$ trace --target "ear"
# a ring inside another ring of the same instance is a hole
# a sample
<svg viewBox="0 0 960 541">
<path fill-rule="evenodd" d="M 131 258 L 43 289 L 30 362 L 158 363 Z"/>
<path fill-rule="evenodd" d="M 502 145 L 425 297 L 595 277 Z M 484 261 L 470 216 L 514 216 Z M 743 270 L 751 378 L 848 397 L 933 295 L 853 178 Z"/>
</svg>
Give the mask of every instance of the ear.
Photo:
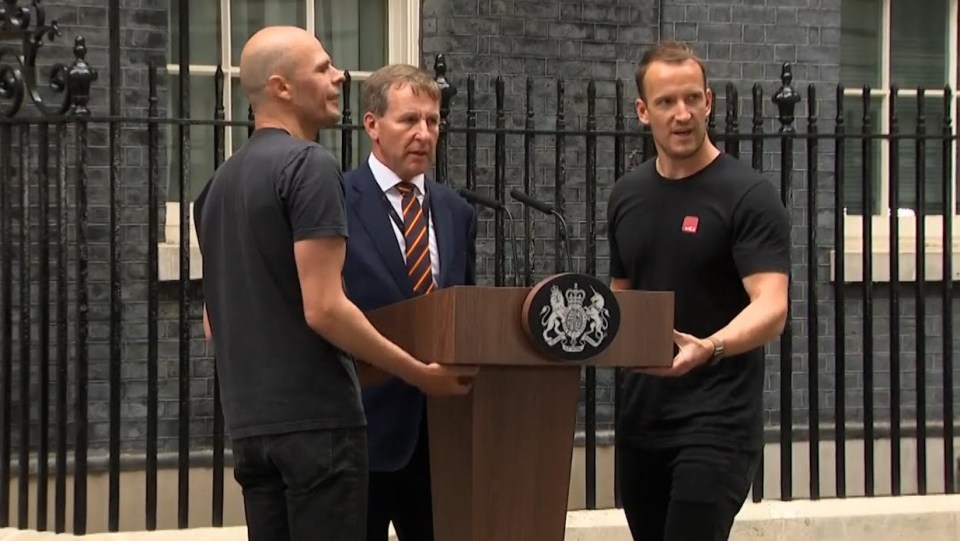
<svg viewBox="0 0 960 541">
<path fill-rule="evenodd" d="M 368 111 L 363 115 L 363 125 L 368 136 L 373 142 L 379 142 L 378 123 L 378 119 L 373 113 Z"/>
<path fill-rule="evenodd" d="M 706 111 L 708 117 L 712 110 L 714 103 L 714 95 L 711 88 L 707 88 L 705 93 L 706 105 Z"/>
<path fill-rule="evenodd" d="M 642 98 L 637 98 L 635 104 L 637 116 L 640 122 L 646 125 L 650 124 L 649 123 L 649 118 L 647 106 Z"/>
<path fill-rule="evenodd" d="M 268 92 L 272 95 L 284 100 L 291 100 L 292 96 L 290 86 L 280 75 L 272 75 L 268 80 L 265 86 Z"/>
</svg>

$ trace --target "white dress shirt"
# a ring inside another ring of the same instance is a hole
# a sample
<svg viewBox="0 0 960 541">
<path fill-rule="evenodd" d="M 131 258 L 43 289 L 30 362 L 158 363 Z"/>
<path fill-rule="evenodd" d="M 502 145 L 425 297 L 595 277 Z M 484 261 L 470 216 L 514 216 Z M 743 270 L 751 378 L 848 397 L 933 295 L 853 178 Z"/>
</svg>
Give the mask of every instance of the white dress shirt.
<svg viewBox="0 0 960 541">
<path fill-rule="evenodd" d="M 398 215 L 402 219 L 403 215 L 402 206 L 402 195 L 396 187 L 402 180 L 390 169 L 384 165 L 371 153 L 368 160 L 368 164 L 379 186 Z M 433 217 L 433 212 L 429 212 L 428 230 L 429 238 L 429 249 L 434 283 L 440 285 L 440 264 Z M 425 181 L 424 175 L 419 175 L 409 181 L 415 187 L 416 195 L 421 205 L 424 203 Z M 390 219 L 401 254 L 405 258 L 406 250 L 405 239 L 403 233 L 394 220 Z"/>
</svg>

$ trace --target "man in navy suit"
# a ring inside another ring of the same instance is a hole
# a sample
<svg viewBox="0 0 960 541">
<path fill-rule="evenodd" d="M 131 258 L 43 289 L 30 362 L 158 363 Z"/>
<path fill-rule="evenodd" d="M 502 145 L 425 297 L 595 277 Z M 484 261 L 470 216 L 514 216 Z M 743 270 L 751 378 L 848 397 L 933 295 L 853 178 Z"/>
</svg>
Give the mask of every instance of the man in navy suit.
<svg viewBox="0 0 960 541">
<path fill-rule="evenodd" d="M 348 212 L 348 238 L 344 277 L 348 296 L 363 310 L 372 310 L 445 287 L 475 284 L 475 263 L 476 211 L 450 188 L 425 177 L 434 160 L 440 120 L 440 88 L 427 71 L 408 65 L 389 65 L 373 73 L 363 86 L 364 126 L 371 141 L 372 153 L 360 167 L 344 175 Z M 368 507 L 368 541 L 386 541 L 391 521 L 400 541 L 431 541 L 433 537 L 432 507 L 425 398 L 420 391 L 395 377 L 382 378 L 362 392 L 367 419 L 370 469 Z"/>
</svg>

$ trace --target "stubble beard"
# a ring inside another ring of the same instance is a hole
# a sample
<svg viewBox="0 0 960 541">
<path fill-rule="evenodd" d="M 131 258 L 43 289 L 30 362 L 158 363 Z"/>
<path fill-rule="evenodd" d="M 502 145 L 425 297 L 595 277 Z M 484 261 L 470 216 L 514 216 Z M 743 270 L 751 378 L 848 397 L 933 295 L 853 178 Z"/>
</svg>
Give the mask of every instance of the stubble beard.
<svg viewBox="0 0 960 541">
<path fill-rule="evenodd" d="M 661 149 L 666 156 L 668 158 L 675 161 L 683 161 L 694 157 L 701 152 L 706 141 L 706 130 L 697 130 L 692 135 L 694 142 L 693 146 L 688 150 L 674 151 L 672 146 L 660 144 Z"/>
<path fill-rule="evenodd" d="M 329 101 L 323 101 L 323 110 L 315 115 L 316 123 L 319 129 L 328 129 L 336 126 L 339 122 L 341 118 L 341 112 L 338 106 L 335 112 L 331 112 L 332 103 Z"/>
</svg>

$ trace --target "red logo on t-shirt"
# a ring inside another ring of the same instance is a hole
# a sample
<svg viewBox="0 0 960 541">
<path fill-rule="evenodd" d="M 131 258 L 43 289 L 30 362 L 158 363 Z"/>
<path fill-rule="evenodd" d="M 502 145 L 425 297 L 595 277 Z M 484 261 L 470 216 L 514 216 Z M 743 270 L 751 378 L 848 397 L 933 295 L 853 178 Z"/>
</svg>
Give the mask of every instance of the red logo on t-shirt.
<svg viewBox="0 0 960 541">
<path fill-rule="evenodd" d="M 682 226 L 682 231 L 686 233 L 696 233 L 698 226 L 699 218 L 695 216 L 687 216 L 683 219 Z"/>
</svg>

